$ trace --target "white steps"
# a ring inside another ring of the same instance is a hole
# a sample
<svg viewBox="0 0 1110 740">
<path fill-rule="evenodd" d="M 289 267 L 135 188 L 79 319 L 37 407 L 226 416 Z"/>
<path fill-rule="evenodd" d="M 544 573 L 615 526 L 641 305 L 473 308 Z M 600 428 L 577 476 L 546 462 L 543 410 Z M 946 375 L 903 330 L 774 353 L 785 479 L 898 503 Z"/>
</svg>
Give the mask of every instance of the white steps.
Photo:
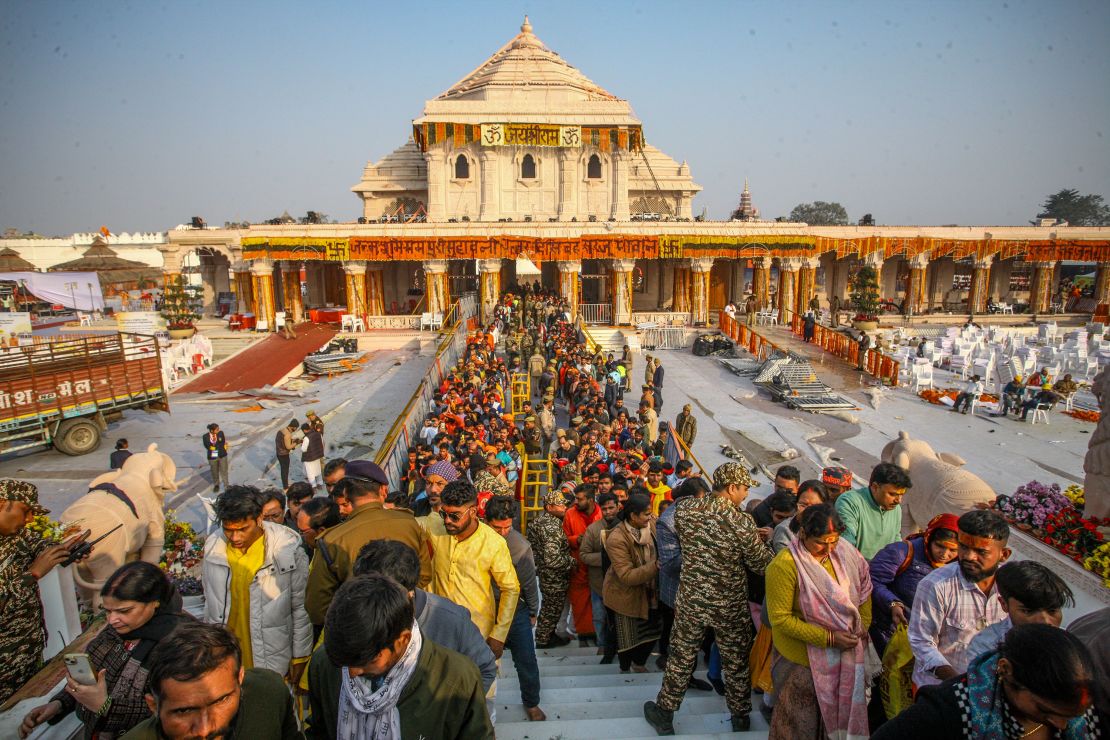
<svg viewBox="0 0 1110 740">
<path fill-rule="evenodd" d="M 541 689 L 540 705 L 548 721 L 536 723 L 527 721 L 520 699 L 518 678 L 509 652 L 503 656 L 497 686 L 497 714 L 496 733 L 498 740 L 614 740 L 655 737 L 656 733 L 643 717 L 643 703 L 655 699 L 663 675 L 655 666 L 655 654 L 648 662 L 650 673 L 620 673 L 618 664 L 601 665 L 595 648 L 568 647 L 537 651 Z M 752 730 L 742 733 L 731 733 L 729 714 L 723 698 L 714 692 L 690 689 L 674 719 L 677 739 L 682 740 L 760 739 L 767 737 L 767 726 L 758 710 L 760 697 L 753 694 Z M 705 679 L 704 665 L 699 665 L 694 675 Z"/>
</svg>

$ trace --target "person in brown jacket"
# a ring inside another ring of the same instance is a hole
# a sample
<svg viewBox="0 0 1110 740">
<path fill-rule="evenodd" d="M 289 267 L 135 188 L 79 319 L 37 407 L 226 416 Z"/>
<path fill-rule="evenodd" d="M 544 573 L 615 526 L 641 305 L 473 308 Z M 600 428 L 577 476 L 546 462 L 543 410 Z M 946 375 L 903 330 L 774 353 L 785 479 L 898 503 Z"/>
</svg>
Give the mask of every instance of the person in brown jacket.
<svg viewBox="0 0 1110 740">
<path fill-rule="evenodd" d="M 658 607 L 658 564 L 654 541 L 654 525 L 649 496 L 640 493 L 631 495 L 625 503 L 620 515 L 621 522 L 610 531 L 605 541 L 605 549 L 611 562 L 603 583 L 603 598 L 605 606 L 612 610 L 616 627 L 618 655 L 622 674 L 632 670 L 639 673 L 647 673 L 646 662 L 661 632 L 661 622 Z"/>
<path fill-rule="evenodd" d="M 597 503 L 601 510 L 602 518 L 589 525 L 579 541 L 579 554 L 582 561 L 587 567 L 591 596 L 592 614 L 598 645 L 598 654 L 609 656 L 601 663 L 606 664 L 611 663 L 616 652 L 615 640 L 607 618 L 603 596 L 604 573 L 603 554 L 605 540 L 610 530 L 619 524 L 620 505 L 615 494 L 610 492 L 598 494 Z"/>
<path fill-rule="evenodd" d="M 353 509 L 346 520 L 317 537 L 305 592 L 305 608 L 313 625 L 322 627 L 335 590 L 352 576 L 353 565 L 362 546 L 373 540 L 384 539 L 402 542 L 417 551 L 421 564 L 419 587 L 425 589 L 432 579 L 430 537 L 408 509 L 384 509 L 384 499 L 389 487 L 387 477 L 380 467 L 371 461 L 353 460 L 346 463 L 343 480 Z"/>
</svg>

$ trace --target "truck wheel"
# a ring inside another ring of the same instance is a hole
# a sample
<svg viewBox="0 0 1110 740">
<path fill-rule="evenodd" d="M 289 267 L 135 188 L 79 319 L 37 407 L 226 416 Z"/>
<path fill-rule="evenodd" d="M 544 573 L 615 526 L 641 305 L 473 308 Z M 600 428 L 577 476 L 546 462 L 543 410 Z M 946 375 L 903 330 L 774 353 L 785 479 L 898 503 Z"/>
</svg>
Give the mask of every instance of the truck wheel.
<svg viewBox="0 0 1110 740">
<path fill-rule="evenodd" d="M 95 423 L 87 419 L 71 419 L 61 422 L 53 442 L 56 449 L 67 455 L 76 456 L 86 454 L 95 450 L 99 447 L 101 439 L 100 431 Z"/>
</svg>

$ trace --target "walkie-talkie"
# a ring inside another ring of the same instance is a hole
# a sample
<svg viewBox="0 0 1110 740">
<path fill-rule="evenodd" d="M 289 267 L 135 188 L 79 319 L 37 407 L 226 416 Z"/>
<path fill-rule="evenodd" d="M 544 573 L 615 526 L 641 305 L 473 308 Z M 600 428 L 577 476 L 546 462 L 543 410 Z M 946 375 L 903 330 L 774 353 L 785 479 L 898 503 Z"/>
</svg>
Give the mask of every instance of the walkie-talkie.
<svg viewBox="0 0 1110 740">
<path fill-rule="evenodd" d="M 122 523 L 115 527 L 94 540 L 82 542 L 74 546 L 70 551 L 66 559 L 60 563 L 60 567 L 65 567 L 85 557 L 92 552 L 94 546 L 99 542 L 115 531 L 123 526 Z"/>
</svg>

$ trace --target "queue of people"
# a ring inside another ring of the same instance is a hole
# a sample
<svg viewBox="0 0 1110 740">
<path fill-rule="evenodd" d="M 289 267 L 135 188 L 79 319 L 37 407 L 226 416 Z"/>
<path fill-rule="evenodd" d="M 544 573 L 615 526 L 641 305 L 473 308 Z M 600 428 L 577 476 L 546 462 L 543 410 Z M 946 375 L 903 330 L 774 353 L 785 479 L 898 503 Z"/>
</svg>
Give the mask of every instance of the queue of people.
<svg viewBox="0 0 1110 740">
<path fill-rule="evenodd" d="M 914 493 L 907 471 L 880 463 L 857 488 L 849 470 L 831 466 L 809 481 L 792 465 L 779 468 L 768 496 L 748 501 L 757 483 L 746 466 L 728 461 L 703 478 L 685 458 L 698 427 L 688 404 L 672 424 L 660 417 L 664 372 L 657 358 L 647 358 L 638 400 L 626 404 L 632 359 L 591 350 L 558 295 L 530 289 L 504 295 L 491 325 L 468 335 L 465 353 L 439 384 L 398 482 L 370 460 L 324 459 L 317 422 L 285 427 L 275 438 L 279 461 L 298 447 L 320 453 L 302 480 L 268 491 L 225 483 L 219 429 L 211 430 L 214 482 L 224 484 L 214 506 L 219 525 L 204 546 L 205 610 L 199 620 L 186 615 L 162 571 L 138 562 L 121 567 L 101 591 L 109 626 L 88 648 L 98 682 L 88 687 L 70 679 L 63 691 L 26 715 L 20 734 L 76 711 L 88 738 L 492 738 L 495 732 L 498 664 L 510 651 L 527 719 L 545 721 L 536 651 L 577 641 L 626 674 L 663 669 L 659 694 L 644 705 L 644 719 L 661 736 L 675 733 L 675 717 L 689 691 L 716 691 L 725 697 L 733 731 L 749 730 L 756 692 L 772 738 L 843 737 L 1094 738 L 1104 726 L 1110 631 L 1086 623 L 1081 641 L 1058 627 L 1073 596 L 1058 575 L 1035 563 L 1009 562 L 1007 523 L 991 511 L 939 515 L 921 534 L 901 539 L 901 501 Z M 16 627 L 38 625 L 31 600 L 37 578 L 64 559 L 70 547 L 37 549 L 23 526 L 40 508 L 32 485 L 0 480 L 0 555 L 17 588 L 0 591 L 0 610 L 8 620 L 13 595 L 24 600 Z M 912 653 L 914 691 L 894 717 L 877 712 L 874 658 L 903 647 Z M 523 525 L 520 511 L 525 463 L 534 457 L 550 457 L 557 477 Z M 523 415 L 512 413 L 512 373 L 528 373 L 535 381 Z M 4 687 L 31 669 L 16 659 L 2 666 Z M 0 654 L 27 653 L 0 635 Z M 707 680 L 693 675 L 703 654 Z"/>
</svg>

